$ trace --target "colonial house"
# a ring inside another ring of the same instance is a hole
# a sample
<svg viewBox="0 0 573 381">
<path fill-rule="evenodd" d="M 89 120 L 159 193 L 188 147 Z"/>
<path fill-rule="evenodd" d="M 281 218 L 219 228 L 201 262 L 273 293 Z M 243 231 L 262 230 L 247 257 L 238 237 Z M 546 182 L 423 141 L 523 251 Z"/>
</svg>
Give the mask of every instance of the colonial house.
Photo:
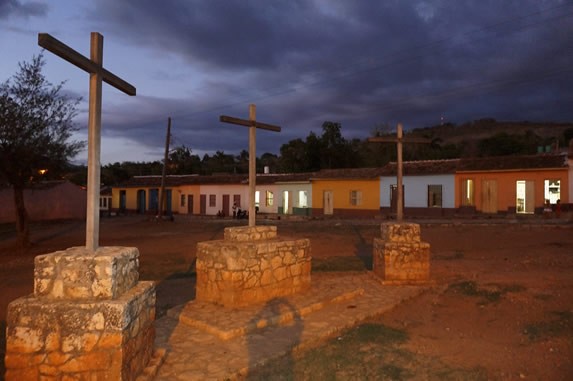
<svg viewBox="0 0 573 381">
<path fill-rule="evenodd" d="M 159 209 L 159 202 L 161 182 L 161 176 L 135 176 L 122 184 L 112 188 L 112 208 L 119 213 L 126 213 L 135 212 L 139 214 L 157 214 Z M 165 186 L 165 213 L 170 214 L 175 211 L 179 210 L 178 199 L 173 197 L 173 187 L 179 187 L 185 180 L 185 178 L 194 176 L 167 176 Z"/>
<path fill-rule="evenodd" d="M 465 208 L 472 208 L 481 213 L 509 213 L 526 214 L 541 213 L 545 203 L 556 204 L 558 199 L 562 205 L 570 203 L 571 169 L 569 161 L 565 154 L 536 154 L 538 155 L 493 157 L 483 158 L 468 158 L 460 159 L 456 172 L 456 184 L 458 188 L 455 201 L 456 207 Z"/>
<path fill-rule="evenodd" d="M 407 161 L 403 163 L 403 178 L 402 182 L 403 192 L 403 208 L 405 215 L 430 216 L 439 216 L 452 215 L 456 212 L 455 199 L 455 171 L 460 159 L 451 159 L 449 160 Z M 396 214 L 397 168 L 396 163 L 388 163 L 382 170 L 382 176 L 380 176 L 380 210 L 383 215 Z"/>
<path fill-rule="evenodd" d="M 569 204 L 573 198 L 573 166 L 565 154 L 540 154 L 536 155 L 403 162 L 403 207 L 406 216 L 450 216 L 461 213 L 540 213 L 546 200 L 555 205 L 559 199 L 562 205 Z M 330 169 L 311 173 L 287 174 L 257 174 L 255 193 L 255 203 L 260 214 L 320 216 L 362 217 L 394 214 L 396 209 L 396 163 L 390 163 L 381 168 Z M 244 210 L 248 208 L 248 175 L 218 175 L 206 176 L 190 175 L 166 177 L 166 213 L 232 216 L 233 204 Z M 157 213 L 161 176 L 137 176 L 112 190 L 112 208 L 119 211 L 143 213 Z"/>
<path fill-rule="evenodd" d="M 278 214 L 291 215 L 310 216 L 312 209 L 312 186 L 309 173 L 301 173 L 299 174 L 291 174 L 276 178 L 275 183 L 277 187 L 277 198 Z"/>
<path fill-rule="evenodd" d="M 231 216 L 233 213 L 233 205 L 236 204 L 238 208 L 247 209 L 248 189 L 248 180 L 246 175 L 214 175 L 212 176 L 199 176 L 196 180 L 200 182 L 199 189 L 200 194 L 199 211 L 194 214 L 207 215 L 214 215 L 221 214 L 224 216 Z"/>
<path fill-rule="evenodd" d="M 349 168 L 347 169 L 328 169 L 319 171 L 312 175 L 311 179 L 312 189 L 312 215 L 316 216 L 327 215 L 365 217 L 378 215 L 380 211 L 379 191 L 380 187 L 380 177 L 382 173 L 382 168 Z"/>
</svg>

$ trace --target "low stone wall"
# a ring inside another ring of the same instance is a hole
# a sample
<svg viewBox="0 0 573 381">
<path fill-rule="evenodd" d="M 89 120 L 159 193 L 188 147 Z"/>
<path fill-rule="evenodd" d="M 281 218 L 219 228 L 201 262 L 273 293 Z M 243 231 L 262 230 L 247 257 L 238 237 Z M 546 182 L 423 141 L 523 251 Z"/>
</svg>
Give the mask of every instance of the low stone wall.
<svg viewBox="0 0 573 381">
<path fill-rule="evenodd" d="M 420 225 L 412 223 L 383 223 L 381 226 L 381 238 L 375 238 L 373 244 L 373 271 L 378 276 L 387 284 L 409 284 L 426 283 L 430 281 L 430 244 L 420 240 Z"/>
<path fill-rule="evenodd" d="M 276 297 L 291 295 L 306 290 L 310 285 L 311 258 L 310 251 L 310 241 L 306 239 L 281 239 L 277 237 L 276 226 L 259 226 L 255 227 L 238 227 L 226 228 L 223 240 L 203 242 L 198 243 L 196 267 L 197 276 L 196 300 L 216 303 L 229 307 L 239 307 L 267 301 Z"/>
<path fill-rule="evenodd" d="M 155 317 L 155 288 L 152 282 L 138 282 L 138 250 L 134 248 L 108 247 L 98 249 L 94 255 L 82 247 L 40 256 L 35 259 L 35 291 L 32 295 L 15 300 L 8 306 L 6 354 L 5 361 L 7 381 L 26 380 L 134 380 L 144 369 L 152 355 L 155 332 L 153 324 Z"/>
</svg>

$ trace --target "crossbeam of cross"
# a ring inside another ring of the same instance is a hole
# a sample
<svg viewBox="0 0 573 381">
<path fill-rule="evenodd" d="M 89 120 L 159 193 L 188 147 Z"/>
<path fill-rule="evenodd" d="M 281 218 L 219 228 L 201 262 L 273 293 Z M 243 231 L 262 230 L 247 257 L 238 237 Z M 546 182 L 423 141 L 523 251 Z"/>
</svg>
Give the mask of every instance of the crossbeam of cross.
<svg viewBox="0 0 573 381">
<path fill-rule="evenodd" d="M 281 127 L 256 121 L 256 106 L 252 103 L 249 107 L 249 120 L 241 119 L 222 115 L 220 118 L 220 122 L 228 123 L 238 125 L 249 127 L 249 198 L 248 221 L 249 227 L 254 227 L 256 214 L 255 201 L 256 175 L 256 129 L 258 128 L 277 132 L 281 132 Z"/>
<path fill-rule="evenodd" d="M 397 124 L 396 137 L 373 137 L 368 139 L 369 142 L 392 143 L 397 143 L 397 180 L 396 199 L 397 203 L 396 214 L 396 220 L 400 223 L 403 219 L 403 162 L 402 157 L 403 145 L 404 143 L 431 144 L 431 140 L 424 138 L 417 138 L 415 137 L 403 138 L 403 128 L 401 123 Z"/>
<path fill-rule="evenodd" d="M 91 32 L 90 55 L 89 59 L 48 34 L 38 33 L 38 45 L 78 67 L 90 74 L 88 130 L 88 168 L 86 226 L 86 249 L 95 253 L 99 245 L 99 222 L 100 168 L 101 124 L 102 81 L 107 83 L 125 93 L 132 96 L 136 95 L 136 88 L 107 70 L 103 68 L 103 36 L 96 32 Z"/>
</svg>

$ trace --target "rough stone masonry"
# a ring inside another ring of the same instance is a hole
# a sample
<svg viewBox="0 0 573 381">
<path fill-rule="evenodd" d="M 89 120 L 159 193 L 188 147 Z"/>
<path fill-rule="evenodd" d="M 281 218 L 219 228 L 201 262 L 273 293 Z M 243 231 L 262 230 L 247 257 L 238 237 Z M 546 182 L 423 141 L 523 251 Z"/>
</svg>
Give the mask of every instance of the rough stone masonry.
<svg viewBox="0 0 573 381">
<path fill-rule="evenodd" d="M 152 282 L 138 282 L 139 253 L 137 248 L 119 247 L 101 247 L 94 253 L 82 246 L 35 257 L 35 277 L 34 294 L 13 301 L 8 308 L 6 354 L 5 361 L 7 381 L 37 380 L 65 381 L 70 380 L 134 380 L 143 370 L 152 356 L 155 333 L 153 323 L 155 316 L 155 288 Z"/>
<path fill-rule="evenodd" d="M 390 222 L 381 224 L 381 238 L 374 238 L 373 247 L 373 272 L 382 279 L 385 284 L 413 284 L 426 283 L 430 281 L 430 244 L 426 242 L 422 242 L 420 238 L 420 228 L 419 224 L 411 223 L 394 223 Z"/>
<path fill-rule="evenodd" d="M 294 294 L 310 288 L 311 257 L 310 252 L 310 241 L 306 239 L 278 239 L 276 226 L 257 226 L 255 227 L 234 227 L 225 229 L 223 240 L 210 241 L 198 243 L 196 268 L 197 274 L 196 299 L 220 304 L 226 307 L 239 307 L 267 301 L 274 298 Z"/>
</svg>

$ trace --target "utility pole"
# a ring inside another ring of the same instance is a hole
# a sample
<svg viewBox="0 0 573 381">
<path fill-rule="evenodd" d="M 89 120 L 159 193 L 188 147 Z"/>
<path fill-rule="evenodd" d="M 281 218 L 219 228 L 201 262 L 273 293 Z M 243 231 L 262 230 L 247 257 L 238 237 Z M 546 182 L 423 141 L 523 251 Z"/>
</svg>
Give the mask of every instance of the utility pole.
<svg viewBox="0 0 573 381">
<path fill-rule="evenodd" d="M 161 182 L 160 193 L 160 197 L 158 209 L 158 218 L 161 219 L 163 218 L 163 210 L 165 202 L 165 188 L 166 172 L 170 142 L 171 117 L 168 117 L 167 131 L 166 136 L 165 148 L 164 161 L 163 165 Z"/>
</svg>

